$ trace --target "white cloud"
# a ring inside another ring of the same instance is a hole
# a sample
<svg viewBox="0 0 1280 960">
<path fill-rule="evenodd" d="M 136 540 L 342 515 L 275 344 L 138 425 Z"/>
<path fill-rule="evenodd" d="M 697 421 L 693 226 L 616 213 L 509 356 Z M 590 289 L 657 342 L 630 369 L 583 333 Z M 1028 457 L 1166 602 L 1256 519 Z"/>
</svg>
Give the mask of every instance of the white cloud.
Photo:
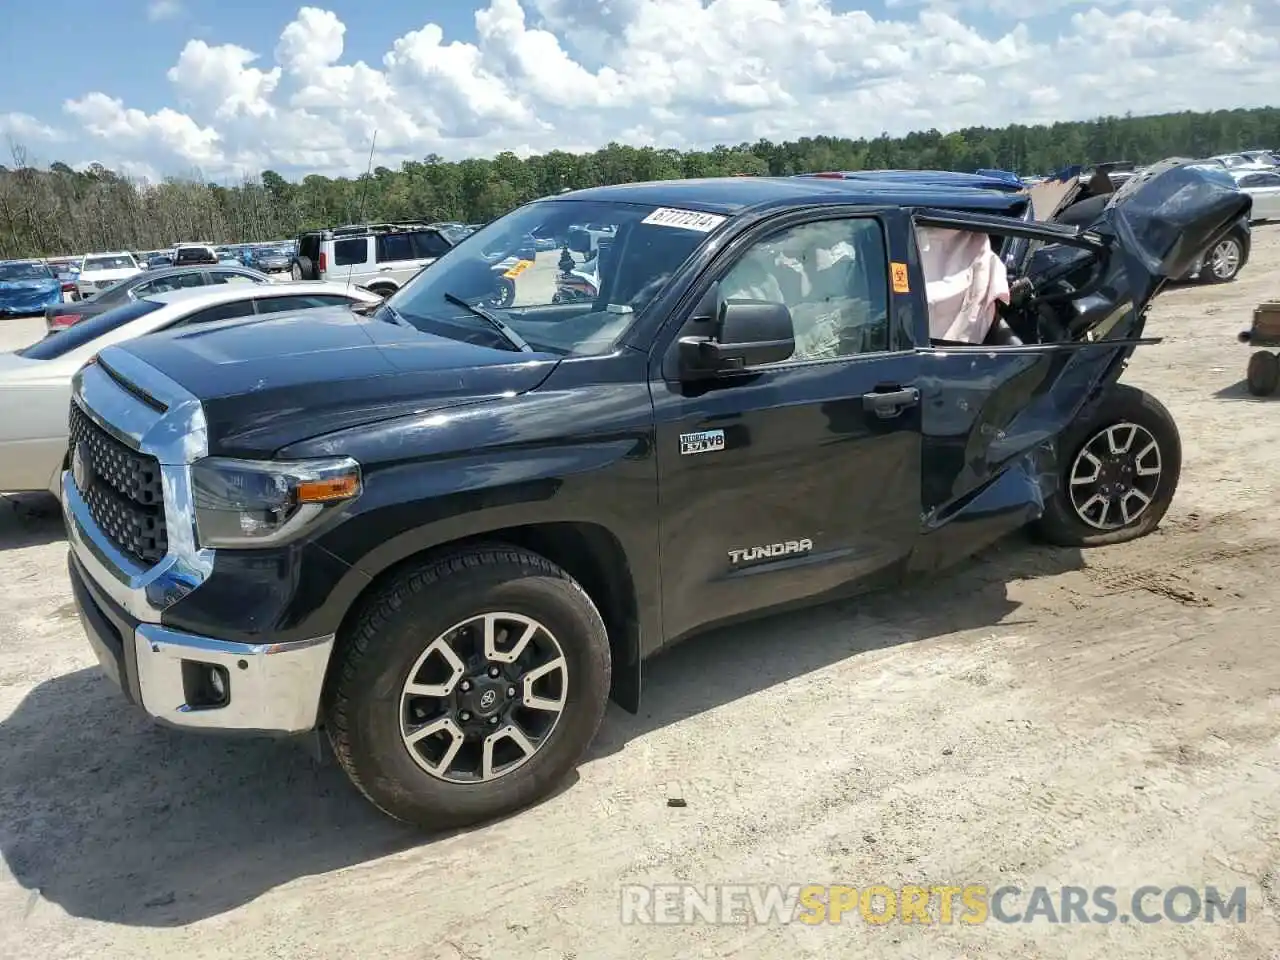
<svg viewBox="0 0 1280 960">
<path fill-rule="evenodd" d="M 1220 0 L 1212 6 L 1177 0 L 888 0 L 888 15 L 835 11 L 828 0 L 480 0 L 473 43 L 450 37 L 432 21 L 393 40 L 379 62 L 344 62 L 346 27 L 333 11 L 303 6 L 274 42 L 273 66 L 242 46 L 192 39 L 168 73 L 175 105 L 148 115 L 103 92 L 91 92 L 64 105 L 82 129 L 83 153 L 173 172 L 199 165 L 210 176 L 228 176 L 270 167 L 290 174 L 313 172 L 356 174 L 364 168 L 371 135 L 377 130 L 379 165 L 439 153 L 449 157 L 596 147 L 612 140 L 681 147 L 816 135 L 867 136 L 921 129 L 1081 119 L 1101 114 L 1258 105 L 1273 100 L 1280 83 L 1280 28 L 1273 1 Z M 0 122 L 31 133 L 48 125 L 35 117 Z"/>
<path fill-rule="evenodd" d="M 251 51 L 232 44 L 211 46 L 202 40 L 190 40 L 183 49 L 176 64 L 166 74 L 178 91 L 203 112 L 212 112 L 214 119 L 230 119 L 240 115 L 258 118 L 270 118 L 275 113 L 269 98 L 278 85 L 282 70 L 278 67 L 265 71 L 248 65 L 259 57 Z"/>
<path fill-rule="evenodd" d="M 103 140 L 113 142 L 113 146 L 127 147 L 131 144 L 142 147 L 158 146 L 191 164 L 213 164 L 221 161 L 222 155 L 219 150 L 220 134 L 211 127 L 201 127 L 191 117 L 165 107 L 150 116 L 139 109 L 126 108 L 121 100 L 94 91 L 79 100 L 68 100 L 65 105 L 66 111 L 81 122 L 88 133 Z"/>
<path fill-rule="evenodd" d="M 25 145 L 36 143 L 51 143 L 66 139 L 65 133 L 24 112 L 0 113 L 0 138 L 6 138 Z"/>
<path fill-rule="evenodd" d="M 147 16 L 149 20 L 155 22 L 174 18 L 182 13 L 182 5 L 176 0 L 153 0 L 147 6 Z"/>
</svg>

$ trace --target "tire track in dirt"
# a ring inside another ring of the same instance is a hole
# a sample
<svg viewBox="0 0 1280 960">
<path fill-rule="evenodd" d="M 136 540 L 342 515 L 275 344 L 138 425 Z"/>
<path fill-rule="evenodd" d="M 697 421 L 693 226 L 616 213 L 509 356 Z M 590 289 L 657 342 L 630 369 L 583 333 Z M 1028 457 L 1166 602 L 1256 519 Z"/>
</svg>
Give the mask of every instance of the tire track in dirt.
<svg viewBox="0 0 1280 960">
<path fill-rule="evenodd" d="M 1205 608 L 1225 604 L 1231 607 L 1244 598 L 1242 588 L 1267 578 L 1272 565 L 1267 560 L 1280 556 L 1280 537 L 1259 536 L 1258 518 L 1252 512 L 1241 511 L 1204 518 L 1194 515 L 1168 523 L 1159 535 L 1121 546 L 1086 552 L 1083 573 L 1093 597 L 1114 597 L 1142 591 L 1184 606 Z"/>
</svg>

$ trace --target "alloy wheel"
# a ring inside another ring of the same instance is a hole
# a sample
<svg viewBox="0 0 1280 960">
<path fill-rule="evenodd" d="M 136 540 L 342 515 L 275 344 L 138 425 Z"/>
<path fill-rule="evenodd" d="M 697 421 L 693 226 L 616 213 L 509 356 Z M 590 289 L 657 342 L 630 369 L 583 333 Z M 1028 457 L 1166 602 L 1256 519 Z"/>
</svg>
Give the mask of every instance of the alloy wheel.
<svg viewBox="0 0 1280 960">
<path fill-rule="evenodd" d="M 1215 246 L 1210 257 L 1210 268 L 1216 279 L 1223 281 L 1230 280 L 1238 272 L 1240 259 L 1240 248 L 1238 242 L 1231 238 L 1223 240 Z"/>
<path fill-rule="evenodd" d="M 1075 458 L 1069 476 L 1070 500 L 1075 513 L 1087 525 L 1099 530 L 1115 530 L 1134 524 L 1153 502 L 1162 475 L 1162 462 L 1159 444 L 1147 428 L 1130 422 L 1120 422 L 1105 427 L 1087 441 Z"/>
<path fill-rule="evenodd" d="M 559 642 L 545 625 L 527 616 L 509 612 L 483 613 L 456 624 L 432 641 L 414 663 L 402 688 L 399 707 L 402 742 L 417 765 L 429 775 L 450 783 L 471 784 L 493 781 L 523 766 L 549 741 L 564 711 L 568 692 L 568 664 Z"/>
</svg>

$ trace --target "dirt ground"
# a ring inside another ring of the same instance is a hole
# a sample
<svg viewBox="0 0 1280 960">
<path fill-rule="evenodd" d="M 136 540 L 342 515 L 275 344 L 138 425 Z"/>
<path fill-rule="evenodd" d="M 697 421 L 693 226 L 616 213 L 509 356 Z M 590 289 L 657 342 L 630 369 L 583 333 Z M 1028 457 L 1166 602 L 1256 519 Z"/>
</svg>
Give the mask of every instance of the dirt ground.
<svg viewBox="0 0 1280 960">
<path fill-rule="evenodd" d="M 97 672 L 71 609 L 60 526 L 26 501 L 0 505 L 0 764 L 0 956 L 20 958 L 393 958 L 940 957 L 1274 958 L 1280 955 L 1280 577 L 1280 400 L 1250 399 L 1242 383 L 1249 350 L 1235 341 L 1257 301 L 1280 295 L 1280 227 L 1256 229 L 1254 258 L 1236 284 L 1177 288 L 1161 297 L 1147 331 L 1166 342 L 1139 350 L 1126 379 L 1160 395 L 1179 420 L 1186 448 L 1182 485 L 1163 528 L 1138 544 L 1077 553 L 1011 540 L 946 578 L 899 593 L 768 621 L 690 641 L 649 666 L 642 716 L 611 710 L 593 754 L 574 781 L 544 805 L 496 825 L 444 838 L 422 838 L 380 818 L 336 771 L 293 745 L 202 738 L 159 730 L 127 708 Z M 854 916 L 843 924 L 632 926 L 620 922 L 621 884 L 676 883 L 1002 884 L 1248 887 L 1246 923 L 871 925 Z M 27 333 L 17 321 L 0 327 L 11 347 Z"/>
</svg>

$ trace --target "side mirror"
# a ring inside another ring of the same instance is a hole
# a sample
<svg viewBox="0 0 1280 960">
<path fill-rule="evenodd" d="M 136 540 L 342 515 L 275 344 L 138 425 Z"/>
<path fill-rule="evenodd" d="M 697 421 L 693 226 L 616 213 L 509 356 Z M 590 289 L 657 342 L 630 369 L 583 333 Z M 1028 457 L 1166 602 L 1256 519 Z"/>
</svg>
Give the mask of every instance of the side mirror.
<svg viewBox="0 0 1280 960">
<path fill-rule="evenodd" d="M 721 301 L 713 336 L 683 336 L 679 342 L 681 374 L 690 378 L 712 377 L 745 372 L 754 366 L 785 361 L 795 353 L 795 338 L 793 322 L 788 308 L 783 304 L 770 301 L 746 300 Z"/>
<path fill-rule="evenodd" d="M 587 231 L 580 229 L 573 229 L 569 231 L 567 239 L 567 247 L 572 252 L 580 254 L 589 254 L 592 250 L 591 236 Z"/>
</svg>

